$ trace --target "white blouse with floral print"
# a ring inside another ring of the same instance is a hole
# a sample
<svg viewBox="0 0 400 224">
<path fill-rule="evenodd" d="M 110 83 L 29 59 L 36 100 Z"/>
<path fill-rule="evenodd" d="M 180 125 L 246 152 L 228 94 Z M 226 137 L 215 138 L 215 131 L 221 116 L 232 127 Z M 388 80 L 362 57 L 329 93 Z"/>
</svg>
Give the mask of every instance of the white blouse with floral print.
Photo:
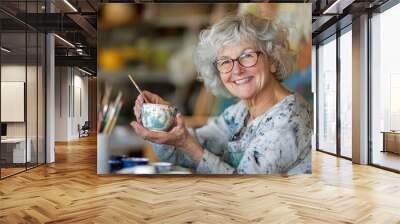
<svg viewBox="0 0 400 224">
<path fill-rule="evenodd" d="M 257 117 L 246 127 L 245 120 L 249 113 L 247 107 L 243 101 L 241 101 L 229 107 L 219 116 L 210 120 L 205 126 L 194 130 L 189 128 L 190 133 L 195 136 L 204 149 L 204 153 L 199 163 L 195 163 L 185 154 L 173 146 L 157 144 L 153 144 L 153 148 L 160 160 L 169 162 L 193 169 L 196 173 L 209 174 L 269 174 L 280 173 L 284 174 L 307 173 L 311 173 L 311 139 L 312 135 L 311 118 L 311 111 L 308 103 L 299 95 L 295 93 L 284 98 L 265 113 Z"/>
</svg>

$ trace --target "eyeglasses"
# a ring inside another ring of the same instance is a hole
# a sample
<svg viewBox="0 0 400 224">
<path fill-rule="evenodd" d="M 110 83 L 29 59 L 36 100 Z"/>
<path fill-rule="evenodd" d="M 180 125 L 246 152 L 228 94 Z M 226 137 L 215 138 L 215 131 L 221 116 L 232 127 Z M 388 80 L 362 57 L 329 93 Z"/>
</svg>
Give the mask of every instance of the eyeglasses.
<svg viewBox="0 0 400 224">
<path fill-rule="evenodd" d="M 226 73 L 231 72 L 234 66 L 235 61 L 238 61 L 239 65 L 243 67 L 248 68 L 253 66 L 256 65 L 256 64 L 258 60 L 258 56 L 263 52 L 259 51 L 255 51 L 257 52 L 246 52 L 240 55 L 238 58 L 234 59 L 221 59 L 214 62 L 214 66 L 216 67 L 218 71 L 222 73 Z"/>
</svg>

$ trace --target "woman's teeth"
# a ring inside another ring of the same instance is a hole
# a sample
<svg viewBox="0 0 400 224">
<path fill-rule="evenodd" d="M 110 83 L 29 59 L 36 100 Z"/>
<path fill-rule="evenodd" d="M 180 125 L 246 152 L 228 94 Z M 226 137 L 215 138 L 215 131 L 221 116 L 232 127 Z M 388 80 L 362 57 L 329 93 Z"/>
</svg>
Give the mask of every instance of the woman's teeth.
<svg viewBox="0 0 400 224">
<path fill-rule="evenodd" d="M 234 81 L 235 84 L 239 85 L 244 84 L 250 81 L 252 77 L 246 77 L 248 78 L 244 78 L 239 80 Z"/>
</svg>

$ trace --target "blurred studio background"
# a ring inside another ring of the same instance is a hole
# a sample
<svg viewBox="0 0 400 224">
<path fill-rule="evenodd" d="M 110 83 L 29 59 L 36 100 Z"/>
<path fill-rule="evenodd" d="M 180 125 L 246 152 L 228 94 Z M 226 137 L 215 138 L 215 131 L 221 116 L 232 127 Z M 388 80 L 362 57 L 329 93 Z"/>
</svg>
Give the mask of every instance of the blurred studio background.
<svg viewBox="0 0 400 224">
<path fill-rule="evenodd" d="M 208 92 L 198 78 L 192 58 L 193 52 L 198 40 L 198 35 L 201 29 L 208 27 L 227 15 L 248 12 L 264 17 L 273 18 L 286 25 L 289 30 L 290 47 L 298 53 L 295 72 L 284 83 L 291 91 L 295 91 L 302 95 L 313 106 L 313 97 L 311 83 L 311 4 L 269 3 L 204 4 L 144 4 L 110 3 L 99 5 L 98 18 L 98 91 L 99 125 L 108 125 L 99 134 L 98 145 L 104 145 L 110 152 L 107 157 L 120 156 L 148 157 L 151 162 L 157 160 L 151 149 L 151 146 L 136 136 L 128 124 L 135 119 L 132 108 L 138 93 L 127 77 L 131 74 L 142 90 L 146 90 L 156 93 L 176 106 L 185 117 L 186 125 L 190 127 L 198 127 L 203 125 L 209 117 L 218 115 L 227 107 L 236 102 L 236 99 L 215 97 Z M 116 112 L 112 118 L 104 118 L 105 110 L 113 106 Z M 107 136 L 106 142 L 102 142 L 103 135 Z M 104 124 L 108 120 L 109 124 Z"/>
</svg>

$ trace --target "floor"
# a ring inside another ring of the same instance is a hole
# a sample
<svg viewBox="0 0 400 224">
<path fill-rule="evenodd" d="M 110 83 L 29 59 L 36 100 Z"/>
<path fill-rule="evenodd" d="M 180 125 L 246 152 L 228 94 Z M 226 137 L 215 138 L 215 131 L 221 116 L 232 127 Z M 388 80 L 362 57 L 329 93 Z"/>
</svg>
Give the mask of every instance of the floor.
<svg viewBox="0 0 400 224">
<path fill-rule="evenodd" d="M 28 163 L 26 169 L 24 164 L 18 165 L 18 167 L 13 167 L 1 168 L 1 178 L 4 178 L 11 175 L 17 174 L 17 173 L 25 171 L 27 169 L 31 169 L 38 165 L 31 163 Z"/>
<path fill-rule="evenodd" d="M 400 175 L 369 166 L 354 165 L 349 161 L 318 152 L 313 153 L 313 174 L 288 177 L 274 176 L 190 176 L 186 177 L 134 176 L 96 176 L 96 141 L 95 136 L 66 144 L 58 144 L 56 148 L 56 163 L 39 167 L 0 181 L 0 223 L 211 223 L 389 223 L 400 223 Z"/>
<path fill-rule="evenodd" d="M 373 163 L 379 165 L 391 168 L 396 170 L 400 170 L 400 154 L 398 154 L 390 152 L 382 152 L 378 150 L 375 150 L 373 154 Z"/>
<path fill-rule="evenodd" d="M 25 166 L 24 168 L 1 168 L 1 176 L 2 178 L 5 177 L 15 174 L 19 172 L 21 172 L 25 170 Z"/>
</svg>

